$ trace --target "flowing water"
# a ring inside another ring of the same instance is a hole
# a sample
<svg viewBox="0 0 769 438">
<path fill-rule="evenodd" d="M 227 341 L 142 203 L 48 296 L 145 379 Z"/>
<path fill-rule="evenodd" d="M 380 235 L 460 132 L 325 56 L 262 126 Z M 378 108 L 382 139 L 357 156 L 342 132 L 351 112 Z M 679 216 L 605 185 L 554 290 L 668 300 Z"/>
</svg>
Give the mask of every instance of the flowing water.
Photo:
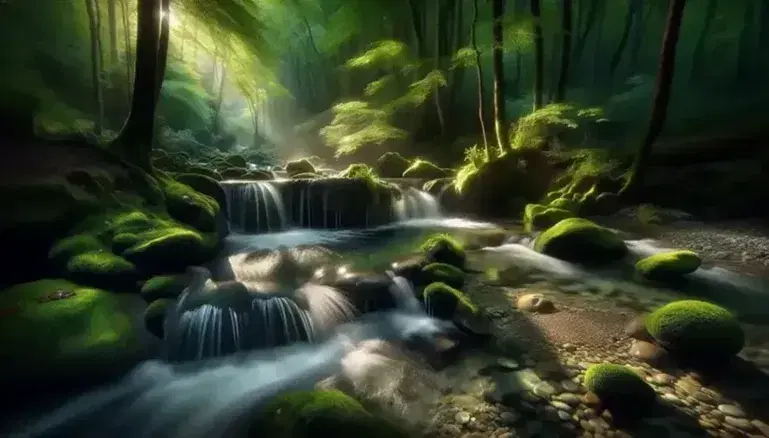
<svg viewBox="0 0 769 438">
<path fill-rule="evenodd" d="M 432 195 L 424 191 L 411 187 L 402 191 L 402 197 L 395 204 L 396 219 L 400 222 L 412 219 L 429 218 L 437 218 L 441 216 L 441 208 L 437 199 Z"/>
<path fill-rule="evenodd" d="M 283 199 L 274 184 L 268 181 L 226 181 L 221 184 L 225 192 L 231 228 L 235 231 L 243 232 L 250 229 L 263 230 L 268 232 L 284 230 L 289 224 Z"/>
</svg>

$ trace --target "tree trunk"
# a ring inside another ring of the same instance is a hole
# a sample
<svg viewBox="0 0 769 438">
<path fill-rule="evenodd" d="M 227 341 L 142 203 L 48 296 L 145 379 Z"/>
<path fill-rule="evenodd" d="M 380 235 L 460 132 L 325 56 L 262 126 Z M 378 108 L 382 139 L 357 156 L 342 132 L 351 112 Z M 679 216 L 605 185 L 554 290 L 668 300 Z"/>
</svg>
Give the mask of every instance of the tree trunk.
<svg viewBox="0 0 769 438">
<path fill-rule="evenodd" d="M 757 59 L 761 60 L 762 73 L 765 75 L 769 72 L 769 3 L 763 2 L 761 5 L 761 11 L 759 17 L 758 41 L 760 52 Z"/>
<path fill-rule="evenodd" d="M 670 0 L 659 63 L 657 80 L 648 129 L 645 137 L 639 148 L 622 193 L 632 196 L 642 190 L 643 178 L 647 163 L 652 151 L 652 145 L 662 131 L 667 115 L 675 67 L 676 49 L 680 33 L 680 29 L 686 3 L 686 0 Z"/>
<path fill-rule="evenodd" d="M 489 145 L 485 123 L 485 113 L 484 108 L 485 94 L 483 80 L 483 74 L 481 60 L 481 54 L 477 46 L 476 29 L 479 15 L 478 0 L 473 0 L 473 14 L 470 37 L 470 43 L 475 53 L 475 61 L 477 77 L 478 115 L 484 145 L 484 149 L 486 160 L 490 160 L 490 154 Z"/>
<path fill-rule="evenodd" d="M 214 114 L 213 119 L 213 128 L 212 130 L 214 135 L 220 134 L 221 130 L 221 112 L 224 99 L 224 94 L 226 82 L 226 69 L 223 59 L 219 66 L 220 74 L 216 105 Z"/>
<path fill-rule="evenodd" d="M 95 128 L 96 135 L 101 135 L 104 127 L 104 112 L 103 93 L 101 77 L 102 68 L 101 63 L 101 53 L 98 23 L 96 5 L 93 0 L 85 0 L 85 4 L 88 17 L 90 33 L 90 44 L 92 87 L 93 97 L 96 111 Z"/>
<path fill-rule="evenodd" d="M 110 64 L 112 68 L 117 64 L 118 57 L 117 26 L 116 0 L 108 0 L 108 19 L 109 34 Z"/>
<path fill-rule="evenodd" d="M 503 23 L 505 8 L 505 0 L 492 0 L 492 17 L 493 21 L 492 32 L 493 41 L 492 46 L 493 91 L 494 122 L 498 148 L 501 155 L 507 147 L 506 129 L 505 125 L 506 119 L 505 97 L 504 86 L 504 70 L 503 57 L 504 33 Z"/>
<path fill-rule="evenodd" d="M 593 81 L 592 85 L 595 90 L 603 87 L 603 83 L 604 77 L 602 77 L 603 70 L 601 67 L 604 59 L 602 50 L 604 26 L 607 12 L 606 6 L 602 5 L 599 10 L 599 14 L 596 20 L 596 33 L 593 57 L 592 77 Z"/>
<path fill-rule="evenodd" d="M 130 102 L 131 96 L 130 96 L 133 80 L 132 63 L 132 51 L 131 36 L 129 14 L 127 0 L 121 0 L 121 13 L 122 17 L 125 51 L 125 58 L 126 74 L 128 99 Z"/>
<path fill-rule="evenodd" d="M 637 20 L 636 16 L 640 5 L 638 0 L 629 0 L 628 7 L 625 17 L 621 36 L 617 47 L 612 55 L 610 62 L 609 73 L 610 78 L 614 78 L 617 69 L 621 61 L 623 55 L 627 47 L 627 44 L 629 40 L 630 33 L 634 20 Z"/>
<path fill-rule="evenodd" d="M 634 21 L 633 42 L 631 49 L 629 71 L 632 74 L 637 74 L 640 55 L 643 44 L 646 25 L 648 21 L 651 11 L 651 7 L 648 7 L 647 11 L 644 11 L 643 3 L 639 8 L 638 19 Z"/>
<path fill-rule="evenodd" d="M 738 53 L 736 63 L 736 83 L 753 80 L 754 69 L 754 40 L 752 37 L 754 34 L 754 16 L 756 12 L 754 3 L 748 0 L 745 4 L 744 13 L 738 41 Z"/>
<path fill-rule="evenodd" d="M 705 66 L 705 43 L 708 37 L 711 33 L 712 25 L 714 20 L 717 7 L 717 0 L 708 0 L 703 25 L 696 42 L 692 57 L 692 62 L 690 74 L 690 80 L 694 81 L 698 80 L 702 77 L 701 73 Z"/>
<path fill-rule="evenodd" d="M 530 0 L 530 10 L 534 23 L 534 41 L 535 45 L 534 50 L 535 61 L 534 84 L 534 102 L 533 107 L 535 111 L 542 108 L 544 96 L 544 40 L 541 22 L 541 7 L 540 0 Z"/>
<path fill-rule="evenodd" d="M 157 65 L 156 94 L 156 101 L 159 99 L 161 91 L 167 63 L 170 38 L 170 0 L 160 0 L 161 4 L 161 14 L 160 31 L 158 43 L 157 56 L 158 60 Z"/>
<path fill-rule="evenodd" d="M 581 10 L 582 19 L 584 25 L 580 32 L 574 46 L 574 52 L 572 55 L 572 64 L 577 65 L 580 61 L 589 35 L 596 22 L 597 14 L 599 10 L 599 2 L 602 0 L 590 0 L 587 11 Z"/>
<path fill-rule="evenodd" d="M 146 170 L 151 171 L 150 155 L 152 148 L 158 89 L 159 67 L 159 53 L 161 9 L 161 0 L 138 0 L 138 16 L 135 74 L 131 106 L 129 116 L 115 144 L 125 159 Z"/>
<path fill-rule="evenodd" d="M 435 17 L 436 21 L 435 25 L 434 58 L 434 70 L 440 70 L 441 66 L 441 32 L 442 28 L 441 23 L 441 6 L 439 1 L 435 1 Z M 445 137 L 446 129 L 444 115 L 441 100 L 441 91 L 439 86 L 435 88 L 433 97 L 436 109 L 436 113 L 439 125 L 441 138 Z"/>
<path fill-rule="evenodd" d="M 454 119 L 454 109 L 456 105 L 457 97 L 462 84 L 465 73 L 465 69 L 459 68 L 451 69 L 450 76 L 451 77 L 448 101 L 449 123 Z M 455 14 L 452 47 L 451 52 L 456 53 L 462 47 L 463 43 L 460 37 L 464 28 L 463 0 L 455 0 Z"/>
<path fill-rule="evenodd" d="M 562 36 L 561 47 L 561 55 L 559 75 L 555 100 L 557 102 L 563 102 L 565 98 L 567 84 L 570 65 L 570 61 L 573 25 L 573 0 L 562 0 L 561 15 L 562 20 L 561 25 Z"/>
</svg>

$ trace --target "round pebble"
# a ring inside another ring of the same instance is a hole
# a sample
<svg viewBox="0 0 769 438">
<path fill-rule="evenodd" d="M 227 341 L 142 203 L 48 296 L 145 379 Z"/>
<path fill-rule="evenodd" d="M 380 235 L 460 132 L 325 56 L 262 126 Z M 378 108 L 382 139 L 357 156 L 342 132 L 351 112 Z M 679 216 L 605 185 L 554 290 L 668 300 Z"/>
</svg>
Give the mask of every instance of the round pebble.
<svg viewBox="0 0 769 438">
<path fill-rule="evenodd" d="M 455 413 L 455 421 L 460 424 L 465 424 L 469 423 L 471 419 L 471 415 L 468 412 L 462 411 Z"/>
<path fill-rule="evenodd" d="M 717 406 L 718 410 L 728 416 L 739 418 L 742 418 L 746 416 L 745 412 L 737 406 L 728 404 L 721 404 Z"/>
</svg>

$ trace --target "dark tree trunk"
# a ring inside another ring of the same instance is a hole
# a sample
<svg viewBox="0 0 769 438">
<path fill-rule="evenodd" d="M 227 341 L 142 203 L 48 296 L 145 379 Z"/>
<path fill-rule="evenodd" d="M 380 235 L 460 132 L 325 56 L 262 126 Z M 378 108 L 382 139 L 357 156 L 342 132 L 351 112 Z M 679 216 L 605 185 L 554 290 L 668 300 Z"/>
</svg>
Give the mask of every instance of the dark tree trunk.
<svg viewBox="0 0 769 438">
<path fill-rule="evenodd" d="M 588 37 L 596 22 L 596 18 L 599 10 L 599 2 L 602 0 L 590 0 L 587 11 L 581 8 L 581 14 L 583 17 L 583 26 L 574 45 L 574 52 L 572 55 L 572 61 L 575 65 L 580 62 Z"/>
<path fill-rule="evenodd" d="M 109 33 L 110 65 L 113 69 L 117 62 L 118 58 L 117 25 L 117 21 L 116 0 L 108 0 L 108 23 Z"/>
<path fill-rule="evenodd" d="M 436 21 L 435 25 L 434 44 L 434 70 L 441 70 L 441 32 L 443 28 L 441 25 L 441 7 L 440 2 L 436 2 L 434 6 L 435 8 L 435 17 Z M 442 101 L 441 89 L 438 86 L 434 91 L 434 95 L 433 95 L 437 118 L 441 137 L 445 137 L 446 133 L 446 129 Z"/>
<path fill-rule="evenodd" d="M 170 42 L 170 0 L 160 0 L 161 4 L 161 17 L 163 18 L 160 25 L 160 32 L 157 53 L 157 71 L 156 94 L 156 100 L 159 99 L 166 68 L 167 65 L 168 53 Z"/>
<path fill-rule="evenodd" d="M 648 11 L 644 11 L 644 7 L 642 4 L 639 8 L 638 20 L 634 20 L 633 41 L 631 48 L 629 67 L 629 72 L 632 74 L 638 74 L 638 65 L 643 44 L 646 25 L 649 18 L 651 7 L 648 7 Z"/>
<path fill-rule="evenodd" d="M 755 42 L 753 38 L 755 29 L 754 27 L 755 3 L 751 1 L 746 1 L 745 6 L 744 13 L 742 22 L 744 23 L 740 31 L 738 42 L 738 48 L 736 76 L 736 83 L 753 80 L 754 74 L 754 56 Z"/>
<path fill-rule="evenodd" d="M 628 8 L 625 17 L 621 36 L 618 44 L 611 58 L 610 62 L 609 75 L 613 79 L 626 49 L 629 40 L 630 32 L 634 22 L 638 20 L 637 16 L 641 4 L 639 0 L 630 0 L 628 3 Z"/>
<path fill-rule="evenodd" d="M 493 22 L 492 29 L 492 59 L 493 81 L 493 94 L 494 124 L 497 141 L 497 145 L 501 153 L 507 148 L 506 127 L 506 112 L 504 82 L 504 66 L 503 62 L 504 34 L 503 22 L 505 10 L 505 0 L 492 0 L 492 18 Z"/>
<path fill-rule="evenodd" d="M 643 184 L 643 178 L 652 149 L 653 144 L 662 131 L 667 115 L 675 67 L 676 51 L 686 0 L 671 0 L 669 6 L 659 62 L 657 81 L 655 91 L 647 133 L 639 148 L 625 185 L 622 190 L 623 194 L 633 196 L 640 191 Z"/>
<path fill-rule="evenodd" d="M 560 67 L 556 93 L 555 98 L 555 102 L 563 102 L 565 98 L 567 84 L 570 65 L 570 61 L 573 25 L 573 0 L 562 0 L 561 13 L 561 28 L 562 34 Z"/>
<path fill-rule="evenodd" d="M 129 14 L 128 9 L 127 0 L 121 0 L 121 11 L 123 28 L 125 51 L 125 61 L 126 71 L 128 100 L 132 99 L 130 95 L 132 86 L 132 80 L 133 76 L 132 71 L 132 47 L 131 42 Z"/>
<path fill-rule="evenodd" d="M 485 94 L 483 80 L 483 74 L 481 60 L 481 54 L 477 46 L 476 29 L 479 15 L 478 0 L 473 0 L 473 15 L 470 36 L 470 43 L 475 53 L 475 61 L 477 77 L 478 116 L 484 145 L 484 150 L 487 161 L 490 157 L 489 145 L 485 122 Z"/>
<path fill-rule="evenodd" d="M 130 113 L 125 125 L 116 141 L 116 145 L 126 160 L 146 170 L 151 172 L 150 152 L 151 154 L 158 93 L 160 38 L 161 0 L 138 0 L 138 16 L 135 75 Z"/>
<path fill-rule="evenodd" d="M 88 16 L 90 35 L 91 76 L 93 97 L 96 112 L 95 127 L 95 131 L 97 135 L 101 135 L 104 125 L 104 108 L 102 82 L 101 78 L 102 70 L 102 59 L 99 30 L 99 24 L 97 6 L 94 0 L 85 0 L 86 9 Z"/>
<path fill-rule="evenodd" d="M 530 0 L 530 10 L 534 23 L 534 41 L 535 45 L 534 50 L 535 63 L 534 82 L 534 101 L 533 105 L 535 110 L 542 108 L 544 96 L 544 40 L 541 22 L 541 7 L 540 0 Z"/>
</svg>

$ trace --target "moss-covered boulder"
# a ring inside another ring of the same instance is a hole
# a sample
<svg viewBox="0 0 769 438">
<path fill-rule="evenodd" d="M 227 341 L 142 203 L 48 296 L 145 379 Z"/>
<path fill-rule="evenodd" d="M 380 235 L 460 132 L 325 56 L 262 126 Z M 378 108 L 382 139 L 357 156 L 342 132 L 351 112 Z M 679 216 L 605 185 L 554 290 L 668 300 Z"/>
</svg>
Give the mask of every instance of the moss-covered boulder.
<svg viewBox="0 0 769 438">
<path fill-rule="evenodd" d="M 448 234 L 436 234 L 427 238 L 425 242 L 420 247 L 421 252 L 423 252 L 428 263 L 441 263 L 451 265 L 463 270 L 466 262 L 466 254 L 463 244 Z"/>
<path fill-rule="evenodd" d="M 112 287 L 120 289 L 131 288 L 139 277 L 139 272 L 134 264 L 106 249 L 95 251 L 90 251 L 78 254 L 69 259 L 66 265 L 66 277 L 80 283 L 107 288 Z"/>
<path fill-rule="evenodd" d="M 191 166 L 184 170 L 183 174 L 189 174 L 202 175 L 212 179 L 216 181 L 221 181 L 222 177 L 220 173 L 215 170 L 206 167 L 200 166 Z"/>
<path fill-rule="evenodd" d="M 422 268 L 421 278 L 425 279 L 427 283 L 433 283 L 437 282 L 444 283 L 456 289 L 461 289 L 465 283 L 465 273 L 460 269 L 452 265 L 441 263 L 430 263 Z"/>
<path fill-rule="evenodd" d="M 628 252 L 627 246 L 621 238 L 612 230 L 598 225 L 588 220 L 580 218 L 569 218 L 561 221 L 543 232 L 537 237 L 534 247 L 536 251 L 567 261 L 582 263 L 602 263 L 615 261 L 623 258 Z"/>
<path fill-rule="evenodd" d="M 728 310 L 711 303 L 694 300 L 682 300 L 669 303 L 649 314 L 645 321 L 647 331 L 660 345 L 679 358 L 704 366 L 723 364 L 741 351 L 745 342 L 745 333 L 737 320 Z"/>
<path fill-rule="evenodd" d="M 461 307 L 463 312 L 472 314 L 477 313 L 477 308 L 466 294 L 460 290 L 441 282 L 436 282 L 428 285 L 421 294 L 424 301 L 426 310 L 428 314 L 437 318 L 449 320 L 453 318 Z"/>
<path fill-rule="evenodd" d="M 649 413 L 655 404 L 656 396 L 654 389 L 645 382 L 639 375 L 629 368 L 621 365 L 611 364 L 596 364 L 591 366 L 586 370 L 584 378 L 584 386 L 598 397 L 603 407 L 608 409 L 611 413 L 617 416 L 635 416 L 639 417 Z"/>
<path fill-rule="evenodd" d="M 192 226 L 203 232 L 214 232 L 217 228 L 217 216 L 220 211 L 219 203 L 213 198 L 197 191 L 187 185 L 168 177 L 162 176 L 158 176 L 165 198 L 168 212 L 171 216 L 179 221 Z"/>
<path fill-rule="evenodd" d="M 170 227 L 141 232 L 136 234 L 126 233 L 115 235 L 114 243 L 127 247 L 122 253 L 123 257 L 140 267 L 147 273 L 178 272 L 191 265 L 195 265 L 208 260 L 215 255 L 214 243 L 209 238 L 194 230 L 186 228 L 169 226 Z"/>
<path fill-rule="evenodd" d="M 91 366 L 103 366 L 116 363 L 122 358 L 133 357 L 140 349 L 132 309 L 132 295 L 116 294 L 98 289 L 86 287 L 61 279 L 45 279 L 13 286 L 0 293 L 0 342 L 3 347 L 3 359 L 0 370 L 17 374 L 47 378 L 47 374 L 64 375 L 77 374 Z"/>
<path fill-rule="evenodd" d="M 356 400 L 337 390 L 318 390 L 287 393 L 282 395 L 269 404 L 252 429 L 252 436 L 262 436 L 274 438 L 308 438 L 317 437 L 358 438 L 364 437 L 377 438 L 407 438 L 409 434 L 394 424 L 369 412 Z"/>
<path fill-rule="evenodd" d="M 142 285 L 140 292 L 143 299 L 148 303 L 165 298 L 171 299 L 176 298 L 184 291 L 188 284 L 186 276 L 182 275 L 159 275 L 146 280 Z"/>
<path fill-rule="evenodd" d="M 548 228 L 563 220 L 574 216 L 572 212 L 564 209 L 536 204 L 528 204 L 525 209 L 523 218 L 524 230 L 530 233 L 536 230 Z"/>
<path fill-rule="evenodd" d="M 561 197 L 556 199 L 549 203 L 550 207 L 556 208 L 573 212 L 577 212 L 579 210 L 580 204 L 577 200 Z"/>
<path fill-rule="evenodd" d="M 246 160 L 243 156 L 234 154 L 226 157 L 222 160 L 230 167 L 237 168 L 247 168 L 248 164 Z"/>
<path fill-rule="evenodd" d="M 301 173 L 290 175 L 290 178 L 295 179 L 316 179 L 324 177 L 320 174 L 307 172 L 308 173 Z"/>
<path fill-rule="evenodd" d="M 244 179 L 249 172 L 249 170 L 245 168 L 230 167 L 221 168 L 218 172 L 221 176 L 223 180 L 237 180 Z"/>
<path fill-rule="evenodd" d="M 227 207 L 227 199 L 224 191 L 220 184 L 214 179 L 204 175 L 196 174 L 186 173 L 177 175 L 175 178 L 178 182 L 188 186 L 197 192 L 201 193 L 213 199 L 217 202 L 220 211 L 224 211 Z"/>
<path fill-rule="evenodd" d="M 700 267 L 702 260 L 695 252 L 687 250 L 681 250 L 658 253 L 640 260 L 635 265 L 636 271 L 646 278 L 661 281 L 680 278 L 695 271 Z"/>
<path fill-rule="evenodd" d="M 401 177 L 408 178 L 412 178 L 429 180 L 443 178 L 451 175 L 451 170 L 442 168 L 428 161 L 420 159 L 416 159 L 411 164 L 403 173 Z"/>
<path fill-rule="evenodd" d="M 253 181 L 262 181 L 271 180 L 275 179 L 275 175 L 272 171 L 264 170 L 260 170 L 251 170 L 244 174 L 241 178 L 246 180 Z"/>
<path fill-rule="evenodd" d="M 174 305 L 175 301 L 171 299 L 161 298 L 150 303 L 144 313 L 144 322 L 146 330 L 150 333 L 161 339 L 164 337 L 164 324 L 166 315 L 169 309 Z"/>
<path fill-rule="evenodd" d="M 301 160 L 290 161 L 286 164 L 285 169 L 287 176 L 292 177 L 299 174 L 316 174 L 317 172 L 316 168 L 311 162 L 306 159 L 299 159 Z"/>
<path fill-rule="evenodd" d="M 376 170 L 379 175 L 384 178 L 398 178 L 402 177 L 404 173 L 410 166 L 410 162 L 397 152 L 387 152 L 379 157 L 376 162 Z"/>
</svg>

